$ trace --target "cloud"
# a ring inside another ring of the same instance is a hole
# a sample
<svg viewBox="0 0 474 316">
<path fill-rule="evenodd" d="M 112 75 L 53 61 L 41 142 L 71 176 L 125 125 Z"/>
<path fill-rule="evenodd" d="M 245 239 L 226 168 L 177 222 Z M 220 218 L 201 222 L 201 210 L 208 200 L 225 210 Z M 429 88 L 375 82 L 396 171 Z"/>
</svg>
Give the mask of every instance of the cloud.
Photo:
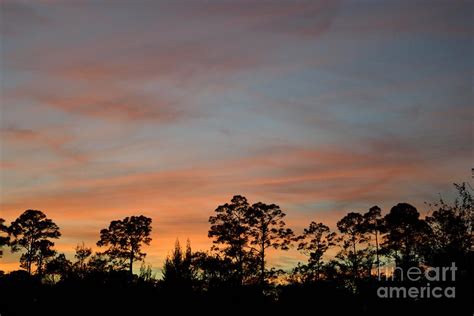
<svg viewBox="0 0 474 316">
<path fill-rule="evenodd" d="M 47 17 L 32 6 L 24 2 L 8 0 L 4 0 L 0 2 L 0 8 L 2 16 L 0 20 L 0 34 L 8 36 L 21 36 L 26 33 L 34 31 L 37 29 L 43 29 L 49 25 L 50 21 Z"/>
<path fill-rule="evenodd" d="M 91 91 L 87 94 L 86 90 L 83 94 L 81 93 L 69 95 L 43 96 L 38 96 L 34 99 L 42 104 L 67 112 L 97 118 L 120 121 L 150 121 L 166 123 L 173 122 L 189 115 L 181 110 L 177 109 L 176 104 L 171 103 L 146 96 L 119 91 L 106 93 L 102 91 Z"/>
<path fill-rule="evenodd" d="M 57 133 L 57 130 L 52 129 L 50 130 L 35 130 L 12 127 L 0 128 L 0 138 L 4 140 L 5 142 L 10 143 L 15 146 L 19 145 L 37 147 L 44 147 L 56 155 L 62 158 L 79 163 L 83 163 L 87 161 L 87 156 L 81 154 L 65 148 L 67 144 L 73 141 L 73 137 L 62 133 Z M 16 166 L 13 164 L 9 163 L 10 167 Z"/>
<path fill-rule="evenodd" d="M 335 15 L 340 5 L 340 1 L 305 1 L 286 2 L 288 1 L 278 1 L 270 3 L 255 1 L 225 2 L 218 1 L 209 3 L 197 9 L 198 14 L 202 13 L 211 17 L 219 17 L 226 20 L 226 24 L 245 27 L 253 31 L 259 31 L 308 36 L 312 37 L 321 35 L 328 30 Z"/>
<path fill-rule="evenodd" d="M 154 231 L 148 259 L 159 265 L 178 236 L 183 243 L 188 236 L 197 249 L 209 247 L 207 220 L 217 206 L 229 201 L 233 194 L 243 194 L 251 200 L 280 204 L 287 214 L 287 223 L 299 231 L 313 219 L 332 225 L 349 210 L 363 211 L 377 203 L 385 210 L 401 200 L 419 205 L 445 191 L 451 181 L 469 180 L 471 163 L 472 121 L 468 64 L 470 41 L 466 39 L 467 12 L 456 3 L 415 4 L 324 1 L 238 2 L 117 2 L 112 6 L 90 2 L 47 1 L 43 2 L 19 2 L 6 12 L 1 24 L 4 37 L 2 73 L 7 79 L 2 87 L 1 136 L 2 163 L 0 202 L 3 217 L 12 220 L 27 208 L 42 209 L 62 227 L 63 238 L 57 242 L 57 248 L 70 253 L 77 242 L 84 240 L 90 247 L 96 242 L 98 231 L 111 220 L 141 213 L 154 218 Z M 295 253 L 281 260 L 282 266 L 292 263 Z"/>
<path fill-rule="evenodd" d="M 337 23 L 334 31 L 354 35 L 358 38 L 384 34 L 398 35 L 403 34 L 410 36 L 421 33 L 425 34 L 439 35 L 460 36 L 464 37 L 469 36 L 470 32 L 468 13 L 472 7 L 472 3 L 462 0 L 456 0 L 454 1 L 436 1 L 432 5 L 427 7 L 425 2 L 394 2 L 388 1 L 376 2 L 368 1 L 361 3 L 357 1 L 351 1 L 347 3 L 339 17 L 345 21 L 342 23 Z"/>
<path fill-rule="evenodd" d="M 89 178 L 77 179 L 56 175 L 61 180 L 53 193 L 47 188 L 30 192 L 2 204 L 4 208 L 13 211 L 26 207 L 23 196 L 28 196 L 27 204 L 33 204 L 40 208 L 61 211 L 58 215 L 64 214 L 62 209 L 67 201 L 70 216 L 83 216 L 83 210 L 97 207 L 101 210 L 93 213 L 100 217 L 116 214 L 120 210 L 141 209 L 153 213 L 157 210 L 175 211 L 179 214 L 209 212 L 222 197 L 242 193 L 287 203 L 309 203 L 319 200 L 339 202 L 360 201 L 377 196 L 382 200 L 387 194 L 391 197 L 398 196 L 402 189 L 393 190 L 400 182 L 407 181 L 420 176 L 429 177 L 428 164 L 416 152 L 404 154 L 396 152 L 393 148 L 384 152 L 379 146 L 364 152 L 335 149 L 316 149 L 310 150 L 290 146 L 261 152 L 247 158 L 227 159 L 218 162 L 202 163 L 198 168 L 186 168 L 164 171 L 152 171 L 115 175 L 93 179 Z"/>
</svg>

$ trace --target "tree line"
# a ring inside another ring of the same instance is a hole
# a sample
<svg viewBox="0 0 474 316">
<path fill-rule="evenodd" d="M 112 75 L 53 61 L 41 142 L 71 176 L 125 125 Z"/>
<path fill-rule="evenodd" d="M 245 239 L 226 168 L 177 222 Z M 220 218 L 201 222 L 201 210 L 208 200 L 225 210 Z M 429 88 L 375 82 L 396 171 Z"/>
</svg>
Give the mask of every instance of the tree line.
<svg viewBox="0 0 474 316">
<path fill-rule="evenodd" d="M 54 250 L 54 241 L 61 236 L 59 227 L 40 210 L 27 210 L 8 225 L 0 218 L 0 247 L 9 247 L 12 252 L 20 252 L 20 266 L 27 275 L 41 283 L 52 286 L 74 282 L 105 281 L 118 277 L 125 282 L 163 288 L 171 292 L 206 293 L 226 288 L 251 290 L 272 301 L 280 299 L 287 288 L 296 287 L 329 287 L 350 295 L 364 292 L 367 283 L 386 275 L 382 268 L 391 263 L 405 272 L 411 267 L 449 266 L 454 261 L 460 270 L 472 273 L 473 232 L 474 220 L 472 189 L 464 183 L 455 185 L 458 197 L 450 204 L 441 199 L 436 203 L 427 205 L 431 212 L 423 219 L 415 207 L 407 203 L 394 205 L 384 216 L 380 207 L 374 206 L 363 212 L 349 212 L 337 222 L 335 232 L 322 222 L 313 221 L 298 235 L 284 223 L 286 215 L 278 205 L 258 202 L 251 205 L 244 196 L 236 195 L 229 202 L 217 207 L 209 220 L 210 225 L 208 236 L 214 244 L 208 251 L 192 251 L 189 239 L 184 250 L 178 240 L 172 253 L 165 260 L 162 279 L 157 279 L 151 268 L 143 263 L 146 254 L 145 247 L 151 245 L 152 219 L 142 215 L 112 221 L 107 228 L 102 229 L 97 244 L 102 251 L 94 252 L 84 244 L 78 245 L 72 260 Z M 268 249 L 284 251 L 293 247 L 307 258 L 288 271 L 268 267 Z M 1 275 L 0 281 L 14 278 L 24 272 L 17 271 Z M 138 274 L 134 274 L 134 265 L 137 261 L 142 263 Z M 331 248 L 336 255 L 331 257 L 327 255 Z M 392 275 L 394 279 L 403 279 L 403 275 Z"/>
</svg>

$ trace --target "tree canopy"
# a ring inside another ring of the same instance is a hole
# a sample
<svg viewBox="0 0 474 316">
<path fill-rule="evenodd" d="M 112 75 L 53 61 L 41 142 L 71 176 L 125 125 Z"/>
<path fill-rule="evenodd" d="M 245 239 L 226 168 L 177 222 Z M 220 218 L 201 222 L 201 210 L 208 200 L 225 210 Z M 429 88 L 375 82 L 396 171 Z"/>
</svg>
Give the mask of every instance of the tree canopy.
<svg viewBox="0 0 474 316">
<path fill-rule="evenodd" d="M 10 244 L 12 251 L 24 251 L 21 257 L 21 266 L 25 268 L 30 275 L 32 271 L 32 266 L 35 262 L 39 272 L 41 272 L 43 266 L 44 258 L 53 256 L 55 252 L 51 249 L 55 244 L 50 240 L 59 238 L 61 234 L 57 225 L 42 212 L 38 210 L 27 210 L 16 219 L 16 220 L 12 222 L 8 229 L 9 234 L 12 238 Z"/>
<path fill-rule="evenodd" d="M 133 265 L 134 261 L 141 260 L 147 255 L 141 251 L 143 245 L 149 245 L 152 239 L 150 236 L 152 229 L 151 224 L 153 219 L 141 215 L 137 216 L 126 217 L 122 220 L 116 220 L 112 221 L 107 229 L 102 229 L 100 232 L 100 239 L 96 244 L 101 247 L 109 247 L 105 252 L 110 258 L 118 260 L 119 264 L 124 261 L 128 261 L 129 272 L 133 275 Z"/>
</svg>

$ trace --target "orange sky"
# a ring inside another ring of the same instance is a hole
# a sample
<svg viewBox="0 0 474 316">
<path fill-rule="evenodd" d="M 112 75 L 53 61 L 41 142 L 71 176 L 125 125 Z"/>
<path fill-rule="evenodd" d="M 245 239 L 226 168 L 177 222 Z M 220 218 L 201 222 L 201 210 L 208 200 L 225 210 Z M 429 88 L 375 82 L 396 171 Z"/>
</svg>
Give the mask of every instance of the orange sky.
<svg viewBox="0 0 474 316">
<path fill-rule="evenodd" d="M 365 211 L 377 204 L 385 211 L 400 201 L 415 204 L 424 215 L 428 211 L 424 203 L 452 195 L 452 182 L 471 181 L 473 124 L 472 97 L 472 17 L 466 1 L 415 2 L 313 1 L 275 2 L 271 5 L 253 1 L 116 2 L 112 5 L 96 1 L 7 1 L 1 1 L 0 170 L 0 216 L 10 222 L 27 209 L 41 209 L 61 227 L 62 236 L 55 249 L 70 255 L 79 242 L 94 247 L 100 232 L 111 220 L 142 214 L 153 218 L 153 240 L 146 261 L 158 269 L 177 238 L 184 244 L 189 237 L 194 249 L 209 249 L 208 219 L 218 205 L 228 202 L 234 194 L 244 195 L 252 202 L 278 203 L 287 214 L 287 223 L 298 233 L 312 221 L 321 221 L 331 226 L 348 211 Z M 287 268 L 302 258 L 294 250 L 271 254 L 270 265 Z M 7 253 L 0 261 L 0 270 L 15 269 L 18 256 Z"/>
</svg>

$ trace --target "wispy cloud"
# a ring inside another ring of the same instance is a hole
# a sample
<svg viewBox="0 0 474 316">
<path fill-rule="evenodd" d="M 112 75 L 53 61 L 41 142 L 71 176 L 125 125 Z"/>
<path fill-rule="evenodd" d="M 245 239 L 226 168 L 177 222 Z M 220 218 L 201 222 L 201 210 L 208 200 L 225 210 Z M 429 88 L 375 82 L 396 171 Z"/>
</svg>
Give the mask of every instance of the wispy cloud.
<svg viewBox="0 0 474 316">
<path fill-rule="evenodd" d="M 148 252 L 150 261 L 158 267 L 178 236 L 183 241 L 189 236 L 196 249 L 209 247 L 207 220 L 217 205 L 227 202 L 235 194 L 245 194 L 251 201 L 276 202 L 287 212 L 288 223 L 298 231 L 314 219 L 333 225 L 347 210 L 364 210 L 377 203 L 385 210 L 402 200 L 423 208 L 423 202 L 449 190 L 450 182 L 469 181 L 472 155 L 471 41 L 471 3 L 460 1 L 419 2 L 367 1 L 238 1 L 140 2 L 120 1 L 112 4 L 95 1 L 9 1 L 1 1 L 2 73 L 0 124 L 0 215 L 11 221 L 27 208 L 42 209 L 60 225 L 64 236 L 56 247 L 70 253 L 77 242 L 84 241 L 92 247 L 99 231 L 111 220 L 134 214 L 146 214 L 154 219 L 154 241 Z M 297 254 L 291 254 L 274 263 L 282 267 L 297 259 Z"/>
</svg>

